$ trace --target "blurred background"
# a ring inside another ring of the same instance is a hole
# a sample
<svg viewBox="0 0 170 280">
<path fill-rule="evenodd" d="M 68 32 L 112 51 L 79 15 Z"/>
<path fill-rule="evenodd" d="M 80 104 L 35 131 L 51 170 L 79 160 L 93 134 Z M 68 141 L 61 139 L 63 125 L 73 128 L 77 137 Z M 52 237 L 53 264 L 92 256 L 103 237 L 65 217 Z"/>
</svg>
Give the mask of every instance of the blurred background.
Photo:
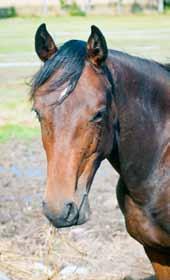
<svg viewBox="0 0 170 280">
<path fill-rule="evenodd" d="M 31 110 L 31 102 L 29 102 L 29 85 L 32 77 L 40 67 L 41 63 L 34 52 L 34 35 L 38 26 L 45 21 L 58 46 L 70 39 L 80 39 L 87 40 L 90 33 L 90 26 L 95 23 L 105 35 L 109 48 L 116 49 L 135 55 L 163 62 L 170 62 L 170 0 L 105 0 L 80 0 L 74 1 L 58 0 L 0 0 L 0 280 L 58 280 L 62 279 L 93 280 L 151 279 L 153 272 L 141 246 L 126 233 L 123 217 L 118 207 L 115 195 L 115 188 L 118 176 L 108 163 L 104 161 L 95 178 L 90 195 L 92 213 L 90 221 L 81 227 L 57 231 L 51 228 L 41 212 L 41 206 L 46 176 L 46 161 L 41 142 L 39 124 Z"/>
</svg>

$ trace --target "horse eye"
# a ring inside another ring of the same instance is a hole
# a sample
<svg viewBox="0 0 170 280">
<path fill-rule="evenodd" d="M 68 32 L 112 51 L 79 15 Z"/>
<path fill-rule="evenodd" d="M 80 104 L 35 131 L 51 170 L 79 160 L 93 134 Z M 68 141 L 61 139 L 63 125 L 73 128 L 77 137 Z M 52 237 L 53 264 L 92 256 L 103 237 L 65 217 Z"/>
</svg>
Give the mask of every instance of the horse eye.
<svg viewBox="0 0 170 280">
<path fill-rule="evenodd" d="M 102 111 L 99 111 L 92 117 L 90 121 L 93 122 L 94 122 L 98 123 L 102 121 L 105 115 L 106 110 L 105 112 L 105 110 L 100 110 Z"/>
<path fill-rule="evenodd" d="M 39 111 L 34 108 L 32 108 L 32 110 L 35 114 L 36 118 L 40 121 L 41 121 L 41 116 L 39 112 L 37 112 Z"/>
</svg>

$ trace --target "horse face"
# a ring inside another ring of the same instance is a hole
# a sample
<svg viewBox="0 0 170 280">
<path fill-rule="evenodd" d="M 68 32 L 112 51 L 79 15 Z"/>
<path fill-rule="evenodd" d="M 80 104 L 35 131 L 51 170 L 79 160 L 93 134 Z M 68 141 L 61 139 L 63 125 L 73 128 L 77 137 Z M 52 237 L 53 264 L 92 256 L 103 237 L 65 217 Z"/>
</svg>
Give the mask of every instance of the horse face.
<svg viewBox="0 0 170 280">
<path fill-rule="evenodd" d="M 53 99 L 60 101 L 67 91 L 67 87 L 64 83 L 62 89 L 55 89 L 52 93 L 46 94 L 50 83 L 50 79 L 36 91 L 34 102 L 34 108 L 38 114 L 40 120 L 43 144 L 47 155 L 48 169 L 47 183 L 43 205 L 44 213 L 56 228 L 66 227 L 85 223 L 88 219 L 89 213 L 88 193 L 95 174 L 102 160 L 111 152 L 113 140 L 113 124 L 116 112 L 112 96 L 112 88 L 105 74 L 102 70 L 101 64 L 105 61 L 107 52 L 105 40 L 99 30 L 93 27 L 92 33 L 87 44 L 87 49 L 88 59 L 86 59 L 84 67 L 76 86 L 69 96 L 63 101 L 56 104 Z M 51 79 L 56 81 L 61 73 L 59 68 L 54 74 Z M 95 55 L 94 46 L 99 48 Z"/>
</svg>

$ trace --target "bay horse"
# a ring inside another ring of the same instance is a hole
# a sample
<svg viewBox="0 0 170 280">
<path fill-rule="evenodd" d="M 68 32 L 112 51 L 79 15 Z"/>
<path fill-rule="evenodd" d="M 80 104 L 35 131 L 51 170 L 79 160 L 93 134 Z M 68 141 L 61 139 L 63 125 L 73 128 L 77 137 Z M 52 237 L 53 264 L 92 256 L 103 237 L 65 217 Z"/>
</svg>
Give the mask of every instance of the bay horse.
<svg viewBox="0 0 170 280">
<path fill-rule="evenodd" d="M 44 62 L 42 67 L 32 80 L 31 95 L 33 102 L 33 109 L 36 113 L 41 124 L 42 139 L 47 158 L 47 183 L 43 205 L 43 212 L 49 220 L 56 228 L 67 227 L 83 224 L 88 220 L 90 211 L 88 199 L 88 195 L 94 176 L 103 159 L 107 159 L 119 174 L 119 180 L 117 186 L 117 197 L 119 205 L 124 215 L 127 230 L 129 234 L 143 245 L 146 253 L 152 264 L 158 280 L 170 280 L 170 66 L 133 56 L 114 50 L 108 50 L 106 41 L 101 31 L 95 26 L 91 26 L 91 33 L 87 42 L 79 40 L 72 40 L 68 41 L 58 48 L 47 30 L 44 23 L 38 27 L 35 37 L 35 49 L 40 59 Z"/>
</svg>

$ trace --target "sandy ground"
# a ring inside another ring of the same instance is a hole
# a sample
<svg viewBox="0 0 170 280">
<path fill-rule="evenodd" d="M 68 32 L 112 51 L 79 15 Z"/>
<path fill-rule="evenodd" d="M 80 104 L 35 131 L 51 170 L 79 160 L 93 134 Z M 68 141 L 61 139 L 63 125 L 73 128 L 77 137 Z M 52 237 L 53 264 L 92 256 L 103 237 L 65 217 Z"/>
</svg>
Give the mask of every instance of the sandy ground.
<svg viewBox="0 0 170 280">
<path fill-rule="evenodd" d="M 46 164 L 45 156 L 40 141 L 36 139 L 30 142 L 22 142 L 15 139 L 7 143 L 0 145 L 0 253 L 0 270 L 14 280 L 30 280 L 34 279 L 41 280 L 54 279 L 52 280 L 69 279 L 117 280 L 124 279 L 149 279 L 153 272 L 151 266 L 144 253 L 143 247 L 130 237 L 126 232 L 124 224 L 124 220 L 117 203 L 115 193 L 115 188 L 118 176 L 108 162 L 104 161 L 99 170 L 95 178 L 90 195 L 90 199 L 92 212 L 90 220 L 86 225 L 57 231 L 50 227 L 45 217 L 43 217 L 41 210 L 41 204 L 45 182 Z"/>
</svg>

